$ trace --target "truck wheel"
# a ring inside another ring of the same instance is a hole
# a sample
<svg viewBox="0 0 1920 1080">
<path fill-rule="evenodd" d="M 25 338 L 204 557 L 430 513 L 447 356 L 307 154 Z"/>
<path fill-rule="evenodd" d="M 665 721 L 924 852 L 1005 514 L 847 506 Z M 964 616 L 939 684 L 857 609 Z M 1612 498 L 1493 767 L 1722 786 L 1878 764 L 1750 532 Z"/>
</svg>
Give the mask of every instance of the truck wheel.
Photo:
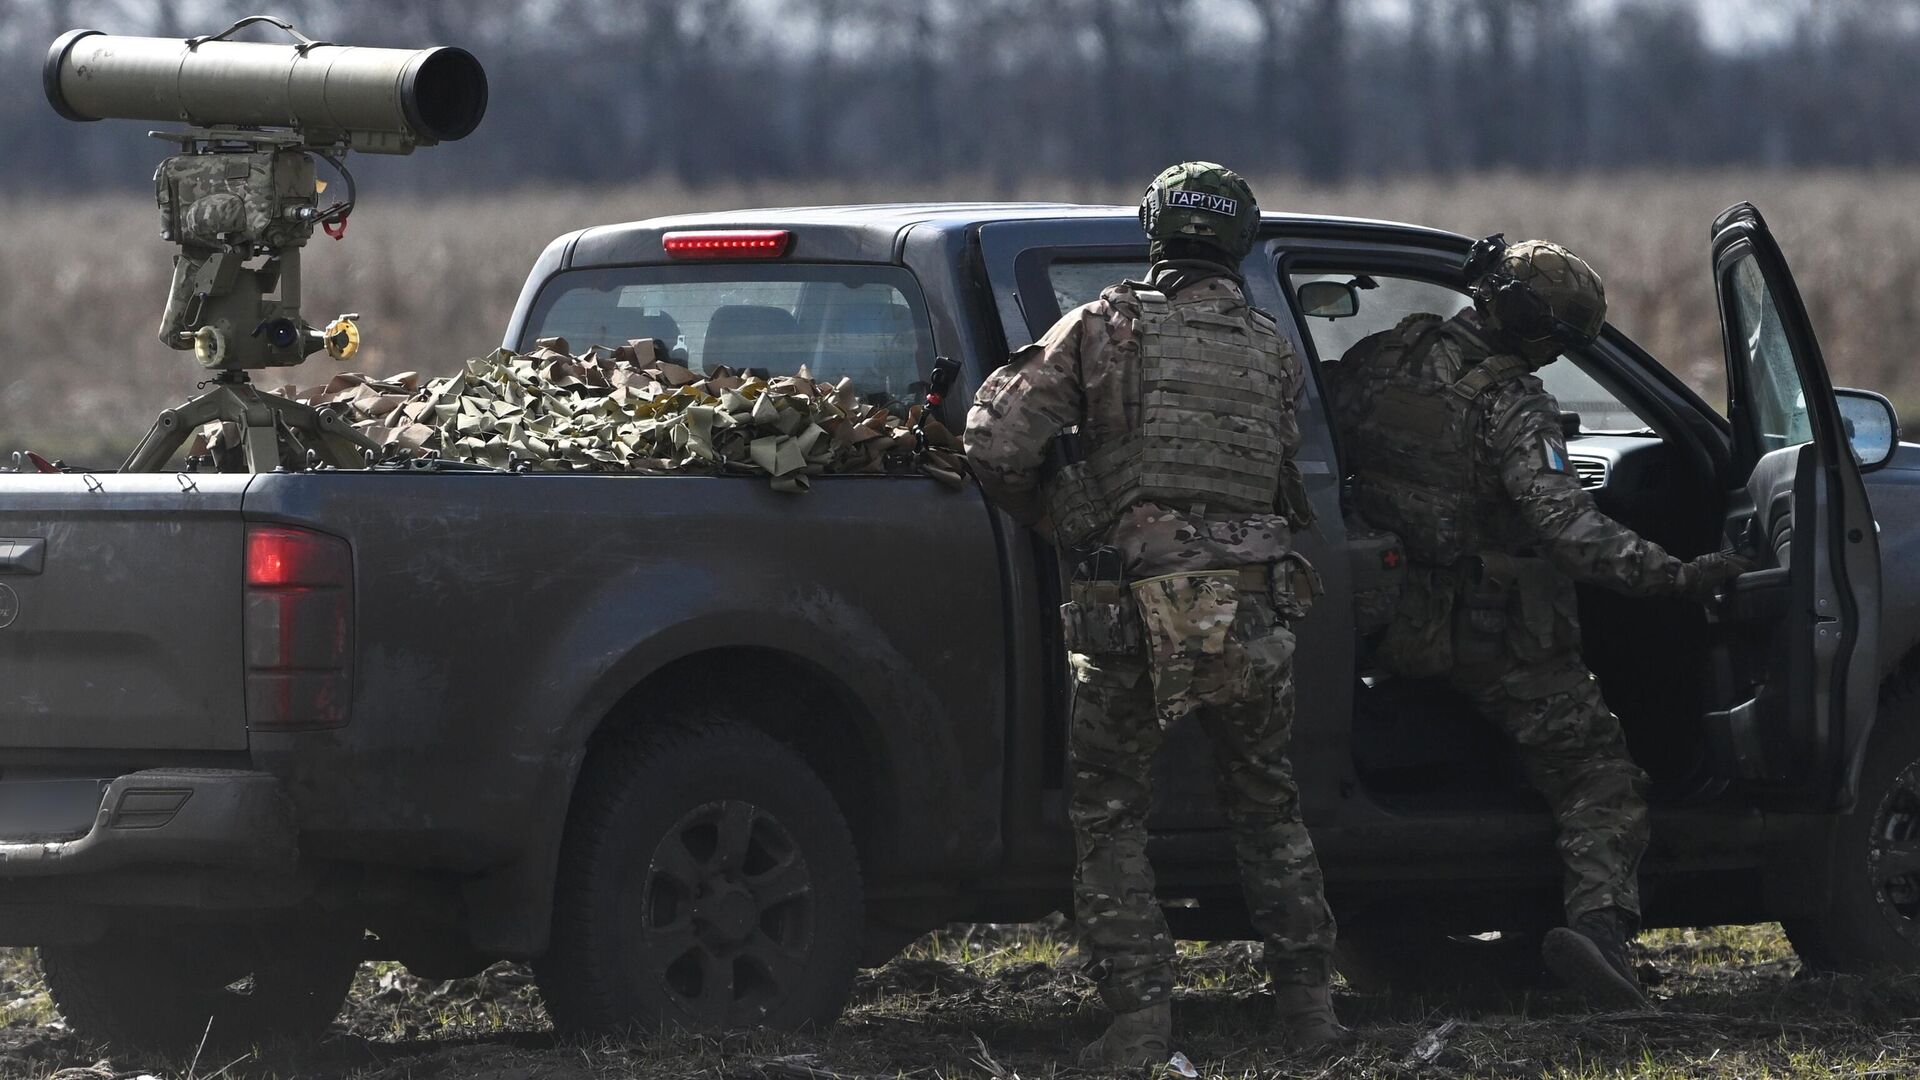
<svg viewBox="0 0 1920 1080">
<path fill-rule="evenodd" d="M 223 1047 L 312 1042 L 324 1034 L 345 1000 L 362 955 L 361 935 L 357 932 L 184 928 L 138 932 L 119 931 L 90 944 L 38 948 L 40 966 L 53 1001 L 72 1029 L 89 1042 L 178 1054 L 195 1050 L 202 1042 Z"/>
<path fill-rule="evenodd" d="M 1834 895 L 1828 912 L 1822 917 L 1783 920 L 1783 926 L 1804 966 L 1818 970 L 1865 974 L 1920 972 L 1920 680 L 1906 679 L 1884 691 L 1878 711 L 1874 740 L 1863 768 L 1855 808 L 1839 820 L 1830 862 Z"/>
<path fill-rule="evenodd" d="M 791 1029 L 834 1021 L 849 995 L 863 939 L 863 889 L 857 855 L 847 824 L 827 788 L 794 750 L 755 729 L 719 720 L 637 730 L 590 756 L 579 782 L 561 855 L 551 946 L 535 970 L 551 1017 L 564 1033 L 670 1029 L 722 1030 L 761 1026 Z"/>
</svg>

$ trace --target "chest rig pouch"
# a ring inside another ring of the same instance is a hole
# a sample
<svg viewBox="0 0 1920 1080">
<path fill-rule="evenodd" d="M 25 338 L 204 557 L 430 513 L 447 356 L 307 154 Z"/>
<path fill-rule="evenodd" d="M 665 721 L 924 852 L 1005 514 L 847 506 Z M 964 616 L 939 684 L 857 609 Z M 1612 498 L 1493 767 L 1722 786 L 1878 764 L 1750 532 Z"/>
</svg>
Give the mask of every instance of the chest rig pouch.
<svg viewBox="0 0 1920 1080">
<path fill-rule="evenodd" d="M 1136 654 L 1144 647 L 1145 639 L 1141 619 L 1129 586 L 1122 580 L 1076 581 L 1069 586 L 1069 601 L 1061 607 L 1064 639 L 1069 652 L 1093 655 Z"/>
<path fill-rule="evenodd" d="M 1240 301 L 1214 297 L 1178 302 L 1148 285 L 1129 282 L 1127 295 L 1139 306 L 1135 324 L 1139 355 L 1138 417 L 1130 431 L 1094 451 L 1088 459 L 1110 520 L 1135 503 L 1150 500 L 1176 506 L 1204 505 L 1208 512 L 1273 513 L 1281 493 L 1286 461 L 1300 440 L 1292 403 L 1302 375 L 1270 321 Z"/>
<path fill-rule="evenodd" d="M 1087 548 L 1113 525 L 1090 464 L 1084 458 L 1080 436 L 1076 428 L 1058 435 L 1049 450 L 1049 458 L 1041 486 L 1043 503 L 1052 526 L 1056 543 L 1070 551 Z"/>
<path fill-rule="evenodd" d="M 1432 566 L 1448 566 L 1482 548 L 1480 522 L 1499 511 L 1485 502 L 1474 443 L 1484 399 L 1490 391 L 1526 374 L 1530 368 L 1517 357 L 1497 355 L 1462 371 L 1456 350 L 1431 347 L 1445 325 L 1433 316 L 1430 322 L 1402 324 L 1401 340 L 1407 343 L 1378 358 L 1391 371 L 1357 427 L 1355 508 L 1369 525 L 1398 534 L 1412 560 Z"/>
</svg>

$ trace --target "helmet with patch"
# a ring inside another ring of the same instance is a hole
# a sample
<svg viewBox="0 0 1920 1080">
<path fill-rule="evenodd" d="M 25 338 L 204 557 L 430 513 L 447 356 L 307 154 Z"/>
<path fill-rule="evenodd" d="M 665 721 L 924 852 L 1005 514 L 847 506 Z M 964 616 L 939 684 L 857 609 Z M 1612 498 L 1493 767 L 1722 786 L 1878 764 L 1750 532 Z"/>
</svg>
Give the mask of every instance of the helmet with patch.
<svg viewBox="0 0 1920 1080">
<path fill-rule="evenodd" d="M 1174 165 L 1156 177 L 1142 199 L 1139 213 L 1141 225 L 1155 247 L 1154 258 L 1160 258 L 1160 247 L 1169 241 L 1181 240 L 1202 243 L 1222 251 L 1236 263 L 1252 249 L 1261 214 L 1249 185 L 1237 174 L 1216 163 L 1192 161 Z"/>
<path fill-rule="evenodd" d="M 1468 257 L 1466 268 L 1476 306 L 1493 330 L 1524 346 L 1580 346 L 1595 340 L 1604 322 L 1607 307 L 1603 283 L 1591 266 L 1564 246 L 1544 240 L 1528 240 L 1509 245 L 1497 234 L 1478 242 Z"/>
</svg>

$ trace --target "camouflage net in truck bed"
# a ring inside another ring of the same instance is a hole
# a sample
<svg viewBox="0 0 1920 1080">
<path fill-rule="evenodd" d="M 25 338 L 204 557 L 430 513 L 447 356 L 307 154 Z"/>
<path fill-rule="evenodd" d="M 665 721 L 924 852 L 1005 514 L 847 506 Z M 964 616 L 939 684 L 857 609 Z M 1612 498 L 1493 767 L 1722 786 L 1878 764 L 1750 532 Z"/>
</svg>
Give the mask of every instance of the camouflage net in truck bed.
<svg viewBox="0 0 1920 1080">
<path fill-rule="evenodd" d="M 524 355 L 504 350 L 468 361 L 463 373 L 422 383 L 413 372 L 387 378 L 350 373 L 336 376 L 324 387 L 279 392 L 310 405 L 332 408 L 385 447 L 390 456 L 436 457 L 497 467 L 548 471 L 668 473 L 748 473 L 769 475 L 776 490 L 805 491 L 810 476 L 825 473 L 921 472 L 958 487 L 965 481 L 960 442 L 933 416 L 925 423 L 926 451 L 917 454 L 913 427 L 924 407 L 879 406 L 860 402 L 857 386 L 816 382 L 805 373 L 767 378 L 723 368 L 702 374 L 667 359 L 649 338 L 571 356 L 566 340 L 548 337 Z M 240 431 L 230 424 L 209 426 L 195 443 L 193 454 L 238 452 Z"/>
</svg>

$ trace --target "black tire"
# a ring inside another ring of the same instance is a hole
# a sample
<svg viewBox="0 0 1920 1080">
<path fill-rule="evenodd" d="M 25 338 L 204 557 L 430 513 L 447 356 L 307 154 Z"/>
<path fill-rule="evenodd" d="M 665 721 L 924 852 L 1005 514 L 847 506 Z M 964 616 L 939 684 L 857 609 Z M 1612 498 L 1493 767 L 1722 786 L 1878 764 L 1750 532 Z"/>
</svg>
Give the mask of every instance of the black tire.
<svg viewBox="0 0 1920 1080">
<path fill-rule="evenodd" d="M 795 751 L 767 735 L 739 724 L 714 720 L 638 729 L 592 754 L 576 791 L 561 855 L 551 945 L 535 970 L 550 1015 L 562 1033 L 647 1032 L 670 1028 L 724 1030 L 760 1026 L 789 1029 L 833 1022 L 850 992 L 864 936 L 864 895 L 857 853 L 845 820 L 827 788 Z"/>
<path fill-rule="evenodd" d="M 364 951 L 360 933 L 328 929 L 281 930 L 185 927 L 114 933 L 94 943 L 40 947 L 39 963 L 53 1001 L 72 1029 L 87 1041 L 120 1048 L 176 1054 L 192 1053 L 202 1042 L 223 1048 L 312 1042 L 322 1036 L 341 1009 Z"/>
<path fill-rule="evenodd" d="M 1831 907 L 1823 917 L 1783 920 L 1783 926 L 1803 965 L 1815 970 L 1860 974 L 1900 974 L 1920 971 L 1920 678 L 1902 678 L 1883 691 L 1854 809 L 1840 819 L 1830 864 L 1833 892 Z"/>
</svg>

